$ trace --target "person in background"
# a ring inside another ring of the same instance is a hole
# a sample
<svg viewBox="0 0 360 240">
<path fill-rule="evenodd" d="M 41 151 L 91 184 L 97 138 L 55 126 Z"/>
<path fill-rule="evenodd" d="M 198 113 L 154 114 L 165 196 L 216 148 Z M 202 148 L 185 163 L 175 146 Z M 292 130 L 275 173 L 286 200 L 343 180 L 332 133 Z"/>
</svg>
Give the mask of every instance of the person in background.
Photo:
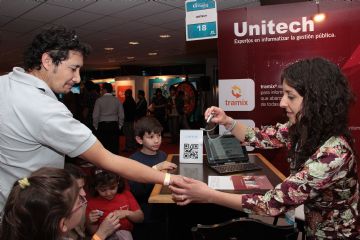
<svg viewBox="0 0 360 240">
<path fill-rule="evenodd" d="M 100 167 L 111 171 L 128 179 L 143 182 L 150 182 L 168 185 L 176 178 L 182 177 L 160 172 L 127 158 L 116 155 L 106 150 L 93 134 L 91 130 L 75 119 L 63 103 L 59 102 L 54 93 L 60 93 L 65 94 L 69 92 L 73 85 L 80 82 L 80 69 L 83 65 L 84 58 L 88 55 L 90 50 L 89 46 L 81 42 L 78 36 L 75 32 L 62 27 L 54 27 L 42 31 L 36 36 L 24 54 L 24 68 L 14 67 L 12 72 L 0 77 L 0 181 L 0 212 L 1 212 L 14 182 L 43 166 L 64 168 L 65 154 L 72 158 L 79 157 Z"/>
<path fill-rule="evenodd" d="M 93 114 L 93 125 L 96 130 L 98 138 L 105 148 L 115 154 L 119 154 L 119 132 L 122 127 L 124 123 L 124 109 L 122 104 L 116 97 L 112 95 L 113 89 L 112 85 L 109 83 L 104 83 L 102 87 L 103 92 L 103 96 L 97 99 L 95 103 Z"/>
<path fill-rule="evenodd" d="M 169 87 L 170 95 L 168 99 L 168 119 L 169 129 L 171 136 L 171 142 L 174 143 L 178 143 L 179 141 L 179 114 L 177 110 L 176 99 L 177 98 L 176 91 L 176 87 L 173 85 Z"/>
<path fill-rule="evenodd" d="M 100 225 L 94 235 L 102 240 L 104 240 L 113 233 L 120 227 L 119 218 L 113 214 L 109 214 Z M 74 178 L 77 183 L 79 187 L 79 193 L 82 197 L 86 198 L 86 193 L 84 189 L 86 181 L 86 175 L 79 167 L 75 165 L 70 163 L 65 163 L 65 170 Z M 66 233 L 65 237 L 63 237 L 63 240 L 84 240 L 86 237 L 85 225 L 86 221 L 85 211 L 81 219 L 80 223 L 73 229 Z M 97 240 L 99 239 L 94 239 Z"/>
<path fill-rule="evenodd" d="M 185 99 L 184 101 L 185 96 L 184 91 L 180 90 L 179 90 L 176 98 L 175 99 L 176 108 L 179 115 L 179 125 L 181 129 L 190 129 L 187 116 L 185 110 Z"/>
<path fill-rule="evenodd" d="M 155 169 L 159 171 L 166 170 L 172 170 L 176 168 L 176 164 L 166 161 L 167 154 L 159 149 L 162 141 L 162 126 L 156 118 L 152 117 L 144 117 L 135 122 L 135 137 L 137 142 L 142 146 L 140 150 L 131 155 L 130 158 Z M 136 199 L 140 205 L 141 208 L 144 213 L 144 222 L 140 224 L 135 225 L 134 235 L 139 239 L 159 239 L 161 234 L 160 232 L 156 231 L 158 225 L 165 221 L 164 211 L 161 206 L 150 204 L 148 203 L 148 199 L 154 186 L 153 184 L 146 184 L 133 181 L 129 181 L 130 189 Z"/>
<path fill-rule="evenodd" d="M 79 187 L 69 173 L 62 169 L 52 168 L 40 168 L 29 176 L 18 180 L 14 183 L 4 208 L 4 214 L 2 220 L 0 234 L 0 239 L 23 240 L 54 239 L 61 239 L 69 231 L 77 226 L 80 222 L 85 210 L 86 200 L 79 193 Z"/>
<path fill-rule="evenodd" d="M 167 99 L 163 96 L 162 91 L 159 87 L 155 91 L 155 95 L 152 99 L 151 103 L 152 109 L 154 116 L 161 124 L 164 130 L 166 127 L 166 115 L 167 103 Z"/>
<path fill-rule="evenodd" d="M 97 92 L 97 88 L 100 87 L 90 80 L 84 82 L 84 86 L 80 96 L 81 100 L 81 121 L 89 128 L 95 133 L 95 129 L 94 129 L 92 116 L 94 107 L 96 101 L 99 97 L 101 92 Z"/>
<path fill-rule="evenodd" d="M 349 106 L 353 98 L 346 78 L 342 73 L 338 66 L 322 58 L 312 58 L 298 61 L 285 68 L 281 76 L 283 95 L 280 105 L 286 112 L 289 121 L 284 124 L 279 123 L 274 126 L 266 126 L 261 129 L 248 127 L 227 116 L 222 109 L 215 107 L 208 108 L 205 112 L 205 119 L 213 114 L 212 122 L 223 125 L 236 137 L 245 144 L 261 148 L 287 147 L 289 149 L 288 158 L 291 174 L 281 183 L 264 194 L 231 194 L 210 189 L 206 184 L 196 180 L 187 178 L 182 182 L 174 182 L 178 187 L 170 187 L 173 192 L 173 197 L 181 206 L 193 202 L 205 202 L 218 204 L 253 214 L 277 216 L 304 203 L 305 225 L 307 239 L 354 239 L 360 237 L 359 194 L 359 183 L 357 169 L 357 159 L 354 147 L 354 142 L 350 134 L 348 126 L 348 118 Z"/>
<path fill-rule="evenodd" d="M 110 214 L 114 214 L 120 221 L 120 227 L 114 234 L 107 238 L 109 240 L 133 240 L 131 232 L 133 228 L 133 223 L 143 222 L 144 217 L 143 213 L 133 195 L 129 191 L 125 189 L 125 180 L 113 173 L 101 170 L 96 170 L 93 181 L 93 191 L 95 194 L 95 198 L 89 198 L 88 207 L 87 205 L 88 226 L 90 233 L 98 232 L 99 225 L 103 224 L 103 220 Z"/>
<path fill-rule="evenodd" d="M 133 152 L 136 148 L 137 146 L 135 141 L 134 130 L 134 124 L 136 112 L 136 103 L 132 95 L 132 90 L 128 88 L 125 92 L 125 100 L 123 105 L 124 107 L 125 118 L 124 127 L 123 131 L 125 136 L 125 152 Z"/>
<path fill-rule="evenodd" d="M 145 98 L 145 92 L 142 90 L 138 90 L 138 102 L 136 104 L 136 113 L 135 120 L 137 120 L 141 118 L 146 116 L 147 115 L 148 105 L 147 107 L 147 102 Z"/>
</svg>

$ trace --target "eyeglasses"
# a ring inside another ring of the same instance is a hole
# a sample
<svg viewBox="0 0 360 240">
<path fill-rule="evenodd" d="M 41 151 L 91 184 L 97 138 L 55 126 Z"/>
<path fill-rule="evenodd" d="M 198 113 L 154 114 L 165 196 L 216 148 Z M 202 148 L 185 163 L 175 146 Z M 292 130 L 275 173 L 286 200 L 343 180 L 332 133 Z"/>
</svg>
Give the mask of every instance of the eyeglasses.
<svg viewBox="0 0 360 240">
<path fill-rule="evenodd" d="M 79 206 L 78 206 L 71 211 L 71 215 L 72 214 L 80 209 L 85 206 L 86 206 L 87 202 L 87 198 L 86 200 L 85 196 L 79 194 L 79 201 L 80 199 L 79 204 Z"/>
</svg>

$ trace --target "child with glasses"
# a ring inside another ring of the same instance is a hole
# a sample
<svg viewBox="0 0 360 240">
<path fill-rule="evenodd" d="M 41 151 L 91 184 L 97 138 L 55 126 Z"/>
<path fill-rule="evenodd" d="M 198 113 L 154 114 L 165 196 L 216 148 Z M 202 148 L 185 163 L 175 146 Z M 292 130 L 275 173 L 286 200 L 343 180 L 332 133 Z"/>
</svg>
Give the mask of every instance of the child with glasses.
<svg viewBox="0 0 360 240">
<path fill-rule="evenodd" d="M 69 231 L 79 224 L 85 209 L 86 201 L 79 193 L 79 188 L 73 177 L 63 169 L 51 168 L 42 168 L 32 173 L 29 177 L 20 179 L 14 183 L 4 209 L 0 232 L 0 239 L 22 240 L 43 239 L 61 239 Z"/>
<path fill-rule="evenodd" d="M 93 179 L 93 191 L 95 196 L 89 199 L 86 213 L 88 222 L 87 226 L 90 233 L 96 232 L 99 226 L 106 217 L 110 214 L 114 214 L 115 217 L 119 219 L 120 226 L 118 230 L 106 239 L 117 240 L 133 240 L 131 232 L 133 228 L 133 223 L 138 223 L 143 221 L 144 217 L 143 213 L 134 197 L 125 187 L 125 180 L 117 175 L 108 171 L 96 170 Z"/>
</svg>

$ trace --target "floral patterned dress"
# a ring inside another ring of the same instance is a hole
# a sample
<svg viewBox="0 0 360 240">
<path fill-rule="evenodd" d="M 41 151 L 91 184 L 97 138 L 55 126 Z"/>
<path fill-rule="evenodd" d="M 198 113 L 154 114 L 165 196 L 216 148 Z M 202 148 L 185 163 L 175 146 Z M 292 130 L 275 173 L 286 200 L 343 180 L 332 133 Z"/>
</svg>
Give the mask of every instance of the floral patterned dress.
<svg viewBox="0 0 360 240">
<path fill-rule="evenodd" d="M 307 239 L 360 239 L 359 192 L 359 186 L 355 156 L 347 141 L 342 137 L 331 137 L 307 160 L 301 170 L 291 175 L 273 189 L 268 191 L 264 195 L 256 194 L 243 194 L 242 201 L 244 212 L 255 214 L 277 216 L 304 203 L 305 223 L 305 227 L 307 234 Z M 288 131 L 289 123 L 272 126 L 266 126 L 261 129 L 255 128 L 248 128 L 245 139 L 245 144 L 251 145 L 260 148 L 264 148 L 289 147 L 288 136 Z"/>
</svg>

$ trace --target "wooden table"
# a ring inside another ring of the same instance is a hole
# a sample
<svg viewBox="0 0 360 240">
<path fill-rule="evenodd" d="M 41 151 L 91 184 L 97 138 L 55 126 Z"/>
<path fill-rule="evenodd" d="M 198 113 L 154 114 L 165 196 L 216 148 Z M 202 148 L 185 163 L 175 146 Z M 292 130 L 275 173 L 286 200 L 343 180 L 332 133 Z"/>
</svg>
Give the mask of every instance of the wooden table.
<svg viewBox="0 0 360 240">
<path fill-rule="evenodd" d="M 197 179 L 206 183 L 208 182 L 208 176 L 215 176 L 219 175 L 209 167 L 206 163 L 206 155 L 204 155 L 204 164 L 179 164 L 179 154 L 169 154 L 167 160 L 168 161 L 176 163 L 179 167 L 174 171 L 169 173 L 176 174 L 181 174 L 181 175 Z M 263 168 L 260 170 L 242 172 L 237 175 L 266 175 L 273 186 L 275 186 L 284 180 L 285 176 L 267 160 L 264 156 L 259 153 L 250 153 L 249 156 L 250 162 L 253 162 L 261 166 Z M 153 189 L 148 201 L 149 203 L 166 204 L 171 204 L 175 203 L 172 199 L 170 191 L 168 187 L 160 184 L 156 184 Z M 238 193 L 249 193 L 256 192 L 265 193 L 267 190 L 245 190 L 241 191 L 227 191 L 225 192 Z"/>
</svg>

